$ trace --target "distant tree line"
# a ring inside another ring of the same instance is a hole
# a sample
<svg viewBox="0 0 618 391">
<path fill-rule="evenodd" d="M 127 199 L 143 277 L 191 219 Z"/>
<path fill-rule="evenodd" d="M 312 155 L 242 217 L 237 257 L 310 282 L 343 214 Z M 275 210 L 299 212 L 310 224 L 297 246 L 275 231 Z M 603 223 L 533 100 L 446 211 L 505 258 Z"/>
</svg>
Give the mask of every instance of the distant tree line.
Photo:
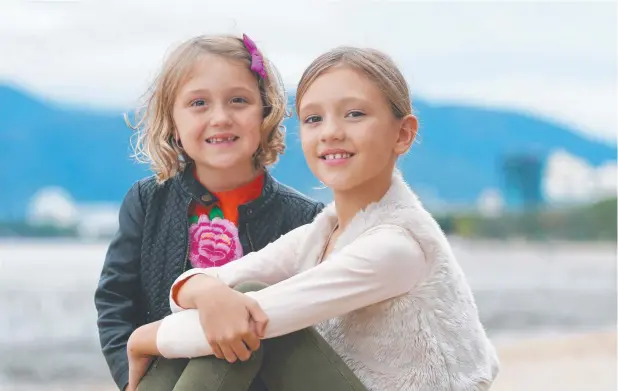
<svg viewBox="0 0 618 391">
<path fill-rule="evenodd" d="M 505 239 L 514 238 L 520 238 L 528 240 L 559 240 L 582 241 L 617 241 L 617 198 L 612 198 L 592 204 L 578 207 L 566 208 L 545 208 L 531 209 L 519 212 L 505 213 L 495 217 L 487 217 L 475 212 L 471 213 L 455 213 L 437 216 L 437 219 L 445 233 L 470 238 Z"/>
<path fill-rule="evenodd" d="M 588 205 L 563 209 L 549 208 L 530 209 L 522 212 L 504 213 L 495 217 L 488 217 L 476 212 L 464 212 L 444 214 L 435 214 L 438 222 L 447 235 L 456 235 L 467 238 L 506 240 L 516 238 L 530 240 L 617 241 L 617 198 L 612 198 Z M 65 237 L 78 237 L 78 230 L 74 227 L 59 227 L 52 225 L 33 225 L 26 222 L 0 222 L 0 237 L 19 237 L 42 238 Z"/>
</svg>

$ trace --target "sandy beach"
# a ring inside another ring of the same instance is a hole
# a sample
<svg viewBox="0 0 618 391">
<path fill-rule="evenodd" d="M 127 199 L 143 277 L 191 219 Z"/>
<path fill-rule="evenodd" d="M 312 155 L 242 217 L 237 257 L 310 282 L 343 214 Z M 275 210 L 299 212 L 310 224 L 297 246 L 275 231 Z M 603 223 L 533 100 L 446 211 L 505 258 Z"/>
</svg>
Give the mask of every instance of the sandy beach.
<svg viewBox="0 0 618 391">
<path fill-rule="evenodd" d="M 613 391 L 617 389 L 616 354 L 617 332 L 600 332 L 577 335 L 535 338 L 513 341 L 496 342 L 501 360 L 501 371 L 491 391 Z M 63 391 L 67 390 L 100 391 L 115 391 L 113 384 L 105 385 L 81 385 L 33 386 L 25 385 L 8 389 L 2 389 L 2 391 Z"/>
<path fill-rule="evenodd" d="M 579 335 L 533 338 L 511 343 L 505 342 L 496 344 L 498 348 L 501 361 L 501 371 L 491 391 L 547 391 L 551 390 L 570 391 L 613 391 L 617 390 L 616 353 L 617 340 L 616 332 L 602 332 Z"/>
</svg>

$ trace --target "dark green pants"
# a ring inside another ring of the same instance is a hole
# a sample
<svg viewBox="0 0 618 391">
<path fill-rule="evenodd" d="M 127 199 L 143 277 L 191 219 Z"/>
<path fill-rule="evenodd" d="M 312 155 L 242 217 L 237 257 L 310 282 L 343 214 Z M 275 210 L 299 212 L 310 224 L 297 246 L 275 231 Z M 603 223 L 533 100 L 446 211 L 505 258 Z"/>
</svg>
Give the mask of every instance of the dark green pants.
<svg viewBox="0 0 618 391">
<path fill-rule="evenodd" d="M 172 360 L 161 358 L 156 360 L 140 383 L 138 391 L 306 391 L 326 390 L 333 391 L 366 391 L 365 387 L 333 349 L 329 345 L 312 327 L 280 337 L 263 340 L 261 348 L 252 355 L 251 359 L 245 362 L 238 361 L 232 364 L 212 356 L 190 359 L 176 359 Z M 244 283 L 234 288 L 242 292 L 256 291 L 266 286 L 260 283 Z"/>
</svg>

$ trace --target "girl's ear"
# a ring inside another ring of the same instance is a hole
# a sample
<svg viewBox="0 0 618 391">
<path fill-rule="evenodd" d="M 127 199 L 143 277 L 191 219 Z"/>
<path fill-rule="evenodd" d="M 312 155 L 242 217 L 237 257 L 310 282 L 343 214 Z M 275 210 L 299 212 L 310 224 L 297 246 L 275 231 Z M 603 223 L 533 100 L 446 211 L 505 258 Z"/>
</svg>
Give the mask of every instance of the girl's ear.
<svg viewBox="0 0 618 391">
<path fill-rule="evenodd" d="M 404 117 L 401 121 L 401 125 L 399 131 L 399 136 L 396 143 L 395 151 L 398 155 L 402 155 L 408 151 L 415 139 L 418 131 L 418 119 L 413 115 L 411 114 Z"/>
</svg>

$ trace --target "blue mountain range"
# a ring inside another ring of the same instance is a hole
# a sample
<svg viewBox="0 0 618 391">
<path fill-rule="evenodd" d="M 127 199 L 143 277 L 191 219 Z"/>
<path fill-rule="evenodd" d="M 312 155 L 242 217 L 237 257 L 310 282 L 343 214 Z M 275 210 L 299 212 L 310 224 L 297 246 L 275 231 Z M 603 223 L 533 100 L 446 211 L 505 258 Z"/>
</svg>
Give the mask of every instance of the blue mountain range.
<svg viewBox="0 0 618 391">
<path fill-rule="evenodd" d="M 59 186 L 67 190 L 77 202 L 119 202 L 134 181 L 151 174 L 146 165 L 136 163 L 131 157 L 131 144 L 132 130 L 126 126 L 122 114 L 65 107 L 42 99 L 16 87 L 0 85 L 0 220 L 15 220 L 24 218 L 31 197 L 40 189 L 49 186 Z M 588 139 L 571 129 L 521 113 L 500 110 L 450 105 L 435 105 L 430 102 L 416 99 L 415 110 L 420 120 L 419 141 L 399 163 L 406 178 L 425 202 L 439 200 L 447 204 L 472 205 L 483 190 L 490 187 L 501 188 L 503 183 L 500 165 L 504 157 L 511 154 L 532 153 L 544 159 L 553 150 L 562 149 L 575 156 L 582 158 L 594 166 L 616 159 L 616 146 Z M 287 137 L 287 151 L 272 172 L 279 180 L 315 197 L 327 200 L 331 196 L 324 190 L 317 190 L 320 186 L 306 166 L 300 146 L 297 117 L 286 119 Z"/>
</svg>

